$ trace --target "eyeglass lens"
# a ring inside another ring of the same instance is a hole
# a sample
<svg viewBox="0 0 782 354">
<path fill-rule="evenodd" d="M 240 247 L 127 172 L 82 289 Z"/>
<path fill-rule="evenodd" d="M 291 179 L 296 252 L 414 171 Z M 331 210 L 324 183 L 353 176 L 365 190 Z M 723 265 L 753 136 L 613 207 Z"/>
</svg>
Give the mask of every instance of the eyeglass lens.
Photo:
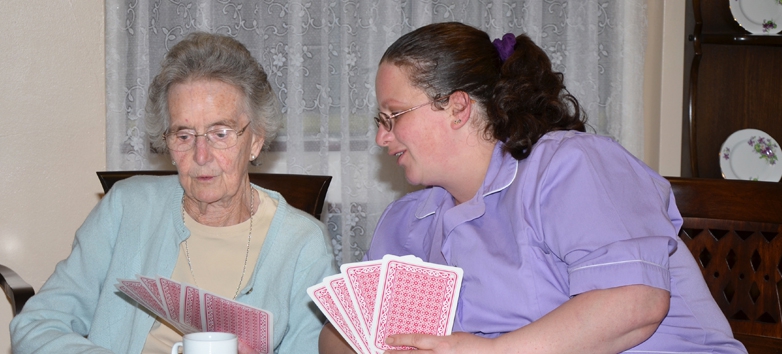
<svg viewBox="0 0 782 354">
<path fill-rule="evenodd" d="M 381 126 L 390 132 L 392 130 L 393 126 L 393 121 L 391 117 L 390 117 L 386 114 L 382 112 L 378 112 L 378 116 L 374 117 L 375 122 L 378 129 Z"/>
<path fill-rule="evenodd" d="M 233 129 L 225 128 L 210 130 L 203 134 L 198 134 L 192 130 L 181 130 L 164 136 L 167 145 L 170 150 L 177 151 L 187 151 L 194 148 L 197 138 L 201 136 L 205 137 L 209 145 L 216 149 L 226 149 L 234 146 L 238 143 L 238 138 L 246 129 L 250 123 L 238 132 Z"/>
<path fill-rule="evenodd" d="M 390 132 L 393 127 L 393 120 L 396 119 L 402 115 L 405 114 L 432 103 L 436 101 L 429 101 L 410 108 L 393 114 L 389 116 L 387 113 L 379 112 L 377 117 L 375 117 L 375 121 L 379 129 L 379 124 L 382 124 L 384 128 L 385 128 Z"/>
</svg>

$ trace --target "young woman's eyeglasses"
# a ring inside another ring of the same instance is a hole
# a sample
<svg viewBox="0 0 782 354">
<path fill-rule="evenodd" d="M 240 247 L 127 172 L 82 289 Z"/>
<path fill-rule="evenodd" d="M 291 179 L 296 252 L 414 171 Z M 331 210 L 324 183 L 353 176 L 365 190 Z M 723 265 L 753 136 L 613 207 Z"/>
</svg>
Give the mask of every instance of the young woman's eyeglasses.
<svg viewBox="0 0 782 354">
<path fill-rule="evenodd" d="M 378 115 L 373 118 L 379 130 L 381 125 L 389 132 L 393 129 L 394 119 L 395 119 L 404 114 L 410 112 L 427 105 L 436 102 L 442 101 L 448 98 L 446 95 L 446 97 L 429 101 L 427 102 L 413 107 L 399 112 L 393 113 L 389 115 L 383 112 L 378 112 Z"/>
<path fill-rule="evenodd" d="M 209 130 L 203 134 L 199 134 L 194 130 L 181 130 L 174 132 L 165 134 L 163 137 L 169 149 L 180 152 L 187 151 L 193 148 L 198 137 L 202 136 L 205 137 L 210 146 L 216 149 L 225 149 L 230 148 L 236 145 L 239 138 L 251 124 L 249 123 L 238 131 L 228 128 L 219 128 Z"/>
</svg>

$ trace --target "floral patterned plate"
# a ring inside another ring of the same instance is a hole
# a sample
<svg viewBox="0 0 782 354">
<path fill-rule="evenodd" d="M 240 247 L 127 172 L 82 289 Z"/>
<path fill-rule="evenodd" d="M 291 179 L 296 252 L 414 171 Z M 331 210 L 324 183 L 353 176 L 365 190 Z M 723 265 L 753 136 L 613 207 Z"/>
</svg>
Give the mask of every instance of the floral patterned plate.
<svg viewBox="0 0 782 354">
<path fill-rule="evenodd" d="M 719 155 L 722 174 L 725 179 L 734 179 L 778 182 L 782 176 L 782 164 L 779 160 L 780 148 L 776 141 L 763 131 L 755 129 L 744 129 L 732 133 L 723 144 Z"/>
<path fill-rule="evenodd" d="M 782 29 L 782 4 L 777 0 L 730 0 L 730 9 L 735 21 L 742 27 L 749 32 L 753 34 L 771 35 L 779 33 Z"/>
</svg>

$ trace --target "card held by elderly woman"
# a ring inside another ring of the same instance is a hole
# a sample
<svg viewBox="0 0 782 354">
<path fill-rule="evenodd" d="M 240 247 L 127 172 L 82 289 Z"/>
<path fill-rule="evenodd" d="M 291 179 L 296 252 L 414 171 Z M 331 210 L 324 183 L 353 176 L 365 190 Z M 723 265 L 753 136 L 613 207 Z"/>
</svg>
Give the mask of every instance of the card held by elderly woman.
<svg viewBox="0 0 782 354">
<path fill-rule="evenodd" d="M 219 332 L 232 333 L 259 353 L 272 353 L 271 340 L 273 330 L 273 313 L 234 301 L 188 284 L 183 284 L 161 276 L 154 278 L 137 275 L 138 280 L 128 279 L 117 279 L 116 288 L 165 321 L 185 334 L 199 332 Z M 196 295 L 192 301 L 187 301 L 187 290 L 192 290 Z M 192 317 L 184 315 L 191 303 L 194 304 Z M 186 321 L 190 317 L 198 321 L 190 322 Z M 163 299 L 176 299 L 176 301 L 163 301 Z M 160 285 L 165 282 L 166 288 Z"/>
</svg>

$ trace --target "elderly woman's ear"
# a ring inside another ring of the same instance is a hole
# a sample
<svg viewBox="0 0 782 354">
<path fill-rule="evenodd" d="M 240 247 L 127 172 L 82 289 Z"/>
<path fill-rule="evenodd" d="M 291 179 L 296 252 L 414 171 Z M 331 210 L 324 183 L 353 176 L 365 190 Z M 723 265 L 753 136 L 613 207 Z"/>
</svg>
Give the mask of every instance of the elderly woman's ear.
<svg viewBox="0 0 782 354">
<path fill-rule="evenodd" d="M 260 156 L 262 149 L 264 145 L 265 139 L 259 135 L 253 134 L 253 140 L 251 150 L 251 155 L 249 161 L 254 165 L 260 165 L 260 161 L 256 161 Z"/>
</svg>

